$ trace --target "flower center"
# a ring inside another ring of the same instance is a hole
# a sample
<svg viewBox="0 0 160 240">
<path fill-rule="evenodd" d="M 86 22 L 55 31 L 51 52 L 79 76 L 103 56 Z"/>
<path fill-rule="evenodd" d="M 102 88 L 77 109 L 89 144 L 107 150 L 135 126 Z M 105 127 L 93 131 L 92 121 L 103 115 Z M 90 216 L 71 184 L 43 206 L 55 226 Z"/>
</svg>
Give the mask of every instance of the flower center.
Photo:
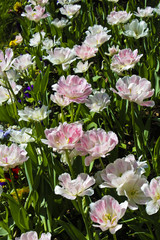
<svg viewBox="0 0 160 240">
<path fill-rule="evenodd" d="M 104 222 L 108 223 L 106 222 L 109 221 L 111 222 L 111 215 L 109 214 L 105 214 L 102 218 Z"/>
</svg>

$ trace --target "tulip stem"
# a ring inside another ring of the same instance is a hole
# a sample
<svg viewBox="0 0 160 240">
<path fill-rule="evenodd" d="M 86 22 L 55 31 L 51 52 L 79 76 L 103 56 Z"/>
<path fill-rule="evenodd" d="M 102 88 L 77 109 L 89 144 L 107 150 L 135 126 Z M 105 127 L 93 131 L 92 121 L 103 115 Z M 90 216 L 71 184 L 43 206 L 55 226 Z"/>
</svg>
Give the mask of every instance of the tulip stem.
<svg viewBox="0 0 160 240">
<path fill-rule="evenodd" d="M 101 158 L 101 156 L 99 159 L 102 169 L 106 168 L 105 167 Z"/>
<path fill-rule="evenodd" d="M 71 124 L 74 120 L 74 106 L 72 101 L 71 104 Z"/>
<path fill-rule="evenodd" d="M 78 106 L 75 116 L 74 122 L 75 120 L 76 122 L 79 115 L 81 107 L 81 104 L 79 102 Z"/>
<path fill-rule="evenodd" d="M 14 105 L 14 100 L 16 101 L 17 103 L 17 99 L 13 90 L 9 81 L 6 73 L 5 73 L 3 81 L 4 79 L 5 83 L 5 87 L 7 88 L 9 96 L 10 97 L 13 109 L 13 113 L 16 120 L 18 119 L 17 109 L 15 103 Z M 13 97 L 14 99 L 13 101 Z"/>
<path fill-rule="evenodd" d="M 134 144 L 136 148 L 136 153 L 138 150 L 137 146 L 136 133 L 135 124 L 134 111 L 134 104 L 135 103 L 131 102 L 131 109 L 132 123 L 133 130 Z"/>
<path fill-rule="evenodd" d="M 65 122 L 64 111 L 63 113 L 63 108 L 61 106 L 61 110 L 62 122 L 63 124 Z"/>
<path fill-rule="evenodd" d="M 69 169 L 73 178 L 74 178 L 74 174 L 73 170 L 69 156 L 68 150 L 65 151 L 66 156 L 67 164 L 68 162 Z"/>
<path fill-rule="evenodd" d="M 147 0 L 145 0 L 145 9 L 147 5 Z"/>
<path fill-rule="evenodd" d="M 106 59 L 104 56 L 104 55 L 101 49 L 100 48 L 98 49 L 100 54 L 102 58 L 102 59 Z"/>
<path fill-rule="evenodd" d="M 113 239 L 116 240 L 117 240 L 116 234 L 113 234 Z"/>
<path fill-rule="evenodd" d="M 81 201 L 79 197 L 77 197 L 78 204 L 80 212 L 81 212 L 84 223 L 86 228 L 87 234 L 89 240 L 92 240 L 92 238 L 89 228 L 87 220 L 85 215 L 83 211 Z"/>
</svg>

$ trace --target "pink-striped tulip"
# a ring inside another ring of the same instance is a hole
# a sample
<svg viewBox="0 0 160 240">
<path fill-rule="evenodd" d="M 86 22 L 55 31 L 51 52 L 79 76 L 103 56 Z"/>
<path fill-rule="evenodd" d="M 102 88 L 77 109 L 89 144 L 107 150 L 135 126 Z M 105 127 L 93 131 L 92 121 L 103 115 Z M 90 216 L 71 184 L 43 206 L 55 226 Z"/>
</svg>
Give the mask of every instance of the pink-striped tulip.
<svg viewBox="0 0 160 240">
<path fill-rule="evenodd" d="M 42 233 L 41 238 L 39 239 L 38 236 L 37 232 L 33 231 L 28 231 L 30 232 L 23 233 L 19 238 L 15 238 L 15 240 L 36 240 L 40 239 L 38 240 L 51 240 L 51 234 L 49 233 Z"/>
<path fill-rule="evenodd" d="M 12 144 L 12 145 L 8 147 L 9 146 L 4 145 L 0 145 L 0 166 L 4 168 L 5 171 L 8 171 L 10 167 L 11 168 L 14 168 L 19 165 L 22 165 L 23 163 L 23 162 L 27 161 L 28 157 L 27 156 L 26 157 L 27 153 L 24 149 L 20 147 L 16 144 Z"/>
<path fill-rule="evenodd" d="M 91 188 L 90 187 L 95 183 L 95 179 L 84 173 L 79 174 L 76 179 L 72 180 L 71 179 L 70 175 L 68 173 L 64 173 L 59 176 L 59 179 L 61 187 L 57 185 L 55 188 L 55 194 L 61 195 L 66 198 L 72 200 L 76 199 L 77 196 L 82 196 L 80 197 L 86 196 L 84 195 L 90 196 L 94 194 L 94 190 Z"/>
<path fill-rule="evenodd" d="M 147 198 L 148 196 L 150 200 L 146 203 L 146 211 L 148 215 L 150 215 L 154 214 L 158 212 L 160 207 L 160 178 L 159 176 L 157 177 L 152 179 L 149 185 L 146 182 L 141 188 L 142 190 Z"/>
<path fill-rule="evenodd" d="M 95 129 L 87 131 L 85 134 L 84 133 L 78 144 L 76 144 L 76 150 L 78 151 L 79 155 L 85 155 L 89 154 L 89 156 L 85 158 L 85 165 L 88 166 L 89 166 L 92 161 L 100 157 L 106 157 L 111 150 L 113 150 L 118 143 L 118 139 L 116 134 L 114 132 L 110 131 L 108 133 L 104 131 L 106 130 L 100 129 Z"/>
<path fill-rule="evenodd" d="M 32 6 L 30 5 L 26 5 L 25 7 L 25 11 L 27 12 L 23 12 L 21 15 L 21 16 L 26 17 L 30 20 L 33 21 L 37 22 L 49 16 L 49 14 L 48 13 L 44 14 L 45 10 L 45 7 L 43 7 L 39 5 L 35 6 L 32 10 Z"/>
<path fill-rule="evenodd" d="M 120 73 L 129 69 L 134 68 L 135 65 L 140 59 L 143 55 L 144 54 L 138 55 L 138 51 L 137 49 L 133 51 L 130 49 L 123 49 L 121 50 L 120 50 L 118 54 L 117 54 L 112 57 L 112 61 L 110 66 L 112 71 L 117 72 L 115 73 L 122 74 Z"/>
<path fill-rule="evenodd" d="M 84 61 L 97 55 L 95 54 L 98 52 L 98 48 L 92 47 L 89 46 L 83 43 L 80 47 L 80 45 L 75 45 L 74 48 L 75 53 L 78 57 Z"/>
<path fill-rule="evenodd" d="M 126 76 L 121 79 L 121 78 L 117 81 L 116 85 L 117 91 L 115 89 L 111 88 L 112 91 L 120 96 L 121 98 L 126 99 L 132 102 L 134 102 L 142 106 L 153 107 L 155 103 L 153 102 L 155 101 L 144 101 L 144 99 L 151 97 L 154 93 L 154 89 L 151 89 L 151 81 L 150 83 L 147 79 L 139 77 L 139 76 L 134 75 L 130 77 L 128 76 Z"/>
<path fill-rule="evenodd" d="M 72 149 L 74 148 L 76 143 L 79 141 L 82 136 L 83 132 L 82 128 L 82 124 L 77 122 L 69 124 L 65 123 L 59 123 L 61 124 L 57 127 L 45 130 L 45 134 L 47 139 L 48 140 L 42 139 L 42 142 L 53 148 L 53 151 L 60 151 L 66 149 Z"/>
<path fill-rule="evenodd" d="M 109 229 L 110 233 L 113 234 L 121 228 L 122 228 L 122 224 L 118 224 L 118 220 L 122 218 L 124 215 L 126 211 L 128 204 L 128 202 L 126 201 L 122 203 L 121 204 L 111 196 L 109 195 L 107 195 L 102 198 L 102 199 L 90 204 L 90 210 L 91 208 L 90 216 L 91 220 L 97 224 L 93 224 L 94 227 L 98 227 L 103 231 L 105 231 Z"/>
<path fill-rule="evenodd" d="M 58 94 L 68 98 L 71 101 L 69 102 L 84 103 L 92 91 L 91 85 L 86 82 L 88 81 L 84 78 L 81 78 L 76 75 L 69 75 L 65 80 L 65 77 L 63 76 L 59 79 L 58 84 L 56 84 L 52 85 L 52 89 L 56 91 L 57 91 Z"/>
</svg>

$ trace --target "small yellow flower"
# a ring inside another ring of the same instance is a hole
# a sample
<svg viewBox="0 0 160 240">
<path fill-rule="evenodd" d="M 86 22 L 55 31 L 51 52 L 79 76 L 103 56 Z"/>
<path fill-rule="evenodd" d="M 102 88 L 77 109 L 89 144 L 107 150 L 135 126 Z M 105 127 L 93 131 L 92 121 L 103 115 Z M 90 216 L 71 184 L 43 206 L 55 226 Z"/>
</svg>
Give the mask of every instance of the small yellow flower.
<svg viewBox="0 0 160 240">
<path fill-rule="evenodd" d="M 4 178 L 0 179 L 0 183 L 6 182 L 6 179 L 2 179 Z"/>
<path fill-rule="evenodd" d="M 14 5 L 13 9 L 15 10 L 13 11 L 20 12 L 21 12 L 22 8 L 22 6 L 21 2 L 16 2 Z"/>
<path fill-rule="evenodd" d="M 11 41 L 10 40 L 9 46 L 17 46 L 17 45 L 22 43 L 23 39 L 22 35 L 19 33 L 20 34 L 16 35 L 15 39 Z"/>
<path fill-rule="evenodd" d="M 18 196 L 21 200 L 23 196 L 24 195 L 22 194 L 29 193 L 29 187 L 27 186 L 28 187 L 24 187 L 21 189 L 16 189 L 17 191 Z M 17 197 L 15 191 L 14 191 L 10 194 L 14 197 L 13 198 L 17 200 Z"/>
<path fill-rule="evenodd" d="M 18 45 L 18 44 L 16 40 L 11 40 L 13 41 L 10 41 L 9 46 L 12 47 L 10 46 L 14 46 Z"/>
<path fill-rule="evenodd" d="M 6 185 L 7 184 L 6 179 L 0 179 L 0 186 L 2 186 L 2 187 Z"/>
</svg>

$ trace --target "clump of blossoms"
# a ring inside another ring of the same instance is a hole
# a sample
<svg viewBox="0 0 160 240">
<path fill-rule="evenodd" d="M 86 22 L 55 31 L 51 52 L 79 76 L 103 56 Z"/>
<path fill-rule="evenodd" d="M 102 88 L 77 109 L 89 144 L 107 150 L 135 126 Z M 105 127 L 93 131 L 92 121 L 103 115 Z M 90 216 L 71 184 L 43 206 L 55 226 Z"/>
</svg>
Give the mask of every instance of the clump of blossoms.
<svg viewBox="0 0 160 240">
<path fill-rule="evenodd" d="M 48 0 L 29 0 L 29 4 L 30 3 L 36 6 L 37 5 L 39 5 L 43 7 L 44 6 L 47 4 L 48 4 Z"/>
<path fill-rule="evenodd" d="M 58 105 L 59 106 L 63 108 L 66 106 L 68 106 L 70 103 L 70 99 L 62 95 L 59 95 L 56 91 L 53 95 L 52 93 L 50 97 L 51 101 L 52 101 Z"/>
<path fill-rule="evenodd" d="M 58 0 L 57 3 L 63 5 L 73 4 L 79 2 L 81 0 Z"/>
<path fill-rule="evenodd" d="M 154 12 L 156 12 L 159 16 L 160 14 L 160 2 L 156 8 L 154 8 Z"/>
<path fill-rule="evenodd" d="M 105 169 L 101 171 L 101 177 L 104 181 L 104 183 L 100 184 L 100 187 L 103 188 L 107 187 L 110 188 L 116 188 L 117 194 L 121 196 L 126 196 L 128 199 L 128 207 L 133 210 L 139 209 L 138 208 L 137 204 L 139 204 L 144 205 L 148 200 L 148 199 L 145 195 L 141 189 L 141 188 L 147 181 L 145 177 L 140 174 L 144 174 L 144 167 L 146 167 L 146 162 L 140 162 L 140 158 L 136 162 L 134 155 L 131 154 L 126 157 L 121 159 L 118 159 L 112 163 L 108 164 Z"/>
<path fill-rule="evenodd" d="M 12 60 L 14 53 L 13 55 L 13 50 L 11 48 L 7 48 L 5 51 L 5 55 L 1 49 L 0 52 L 0 75 L 3 75 L 3 71 L 4 72 L 9 70 L 11 66 Z"/>
<path fill-rule="evenodd" d="M 139 76 L 134 75 L 130 77 L 128 76 L 126 76 L 121 79 L 121 78 L 117 80 L 116 86 L 117 92 L 115 89 L 111 88 L 112 91 L 120 96 L 121 98 L 129 100 L 130 102 L 134 102 L 142 106 L 152 107 L 155 105 L 154 101 L 144 101 L 144 99 L 151 97 L 154 93 L 154 89 L 151 89 L 151 82 L 144 78 L 139 77 Z"/>
<path fill-rule="evenodd" d="M 27 53 L 28 54 L 24 54 L 19 56 L 18 57 L 13 59 L 12 64 L 13 69 L 15 69 L 15 70 L 23 72 L 29 68 L 33 65 L 33 59 L 31 55 Z"/>
<path fill-rule="evenodd" d="M 101 89 L 101 91 L 94 91 L 94 95 L 89 95 L 88 99 L 86 100 L 85 105 L 89 108 L 91 112 L 99 112 L 106 108 L 107 108 L 107 107 L 110 103 L 110 99 L 109 95 L 105 92 L 105 89 Z"/>
<path fill-rule="evenodd" d="M 124 215 L 126 211 L 128 204 L 128 202 L 126 201 L 122 203 L 121 204 L 111 196 L 110 195 L 106 195 L 101 199 L 95 202 L 90 204 L 90 217 L 93 222 L 94 222 L 93 226 L 96 227 L 98 227 L 103 231 L 109 230 L 111 234 L 115 234 L 116 232 L 117 231 L 122 228 L 122 224 L 118 224 L 118 220 L 122 218 Z"/>
<path fill-rule="evenodd" d="M 138 208 L 137 204 L 142 205 L 146 204 L 147 201 L 148 203 L 148 196 L 147 198 L 141 188 L 143 185 L 147 183 L 147 181 L 145 177 L 138 174 L 136 174 L 132 171 L 131 171 L 129 172 L 128 172 L 125 180 L 116 190 L 118 195 L 121 196 L 126 196 L 128 200 L 128 207 L 132 210 L 137 210 Z"/>
<path fill-rule="evenodd" d="M 37 232 L 33 231 L 29 231 L 29 232 L 24 233 L 19 237 L 14 239 L 17 240 L 32 240 L 32 239 L 36 240 L 51 240 L 51 234 L 49 233 L 42 233 L 40 239 L 38 237 L 38 236 Z"/>
<path fill-rule="evenodd" d="M 24 149 L 19 146 L 15 144 L 10 145 L 9 147 L 5 145 L 0 145 L 0 166 L 4 168 L 5 171 L 7 171 L 11 168 L 15 168 L 16 166 L 24 164 L 22 163 L 26 161 L 27 161 L 28 157 L 27 156 L 26 157 L 27 153 Z"/>
<path fill-rule="evenodd" d="M 84 44 L 88 45 L 88 46 L 97 48 L 101 46 L 104 42 L 108 41 L 111 37 L 111 35 L 108 35 L 108 32 L 111 31 L 106 29 L 108 28 L 103 28 L 103 26 L 99 25 L 94 25 L 93 27 L 89 27 L 87 33 L 86 31 L 87 37 L 85 39 Z"/>
<path fill-rule="evenodd" d="M 20 34 L 16 35 L 15 40 L 16 43 L 18 44 L 22 43 L 23 39 L 22 35 L 19 33 Z"/>
<path fill-rule="evenodd" d="M 91 85 L 86 82 L 88 81 L 84 78 L 81 78 L 76 75 L 69 75 L 65 80 L 65 78 L 63 75 L 59 80 L 57 84 L 52 85 L 52 89 L 58 93 L 58 94 L 68 98 L 71 101 L 69 102 L 84 103 L 89 95 L 92 91 Z"/>
<path fill-rule="evenodd" d="M 154 214 L 158 212 L 160 207 L 160 178 L 159 176 L 157 177 L 152 179 L 150 183 L 151 184 L 145 183 L 141 188 L 144 193 L 147 198 L 148 196 L 148 202 L 146 202 L 146 211 L 148 215 L 150 215 Z"/>
<path fill-rule="evenodd" d="M 85 44 L 89 46 L 97 48 L 99 47 L 104 43 L 110 39 L 111 35 L 109 35 L 104 32 L 100 33 L 99 33 L 95 35 L 91 36 L 91 35 L 86 37 L 84 41 L 84 45 Z"/>
<path fill-rule="evenodd" d="M 121 23 L 125 23 L 130 19 L 132 15 L 131 13 L 127 13 L 126 11 L 121 11 L 115 12 L 117 11 L 113 11 L 107 16 L 107 20 L 108 24 L 113 25 L 117 25 Z"/>
<path fill-rule="evenodd" d="M 52 110 L 47 110 L 48 108 L 49 107 L 44 105 L 40 108 L 38 107 L 34 109 L 33 109 L 29 107 L 25 107 L 24 110 L 18 110 L 18 115 L 20 116 L 19 121 L 40 121 L 48 117 L 51 111 Z"/>
<path fill-rule="evenodd" d="M 79 10 L 80 10 L 81 6 L 79 5 L 75 5 L 69 4 L 71 5 L 65 5 L 61 8 L 59 9 L 61 13 L 61 14 L 65 15 L 70 19 L 75 15 L 77 15 Z"/>
<path fill-rule="evenodd" d="M 79 143 L 77 143 L 75 147 L 78 152 L 79 155 L 84 156 L 89 154 L 90 155 L 85 158 L 85 165 L 88 166 L 89 166 L 92 161 L 101 157 L 103 158 L 107 156 L 109 153 L 109 152 L 113 150 L 118 143 L 118 139 L 116 134 L 115 133 L 111 131 L 107 132 L 105 130 L 101 129 L 94 129 L 86 132 L 85 132 L 81 138 Z"/>
<path fill-rule="evenodd" d="M 108 33 L 110 30 L 107 29 L 107 27 L 102 27 L 104 26 L 95 24 L 94 26 L 89 26 L 87 32 L 86 30 L 86 35 L 89 36 L 91 36 L 92 34 L 92 36 L 103 32 Z"/>
<path fill-rule="evenodd" d="M 69 67 L 70 63 L 72 63 L 75 59 L 75 55 L 74 50 L 67 47 L 68 48 L 66 48 L 60 47 L 62 48 L 55 48 L 54 51 L 52 49 L 47 51 L 47 53 L 50 55 L 46 56 L 43 56 L 43 59 L 48 59 L 53 65 L 57 65 L 62 64 L 62 66 L 63 70 L 67 70 Z"/>
<path fill-rule="evenodd" d="M 43 47 L 42 45 L 42 50 L 49 50 L 53 48 L 54 46 L 59 45 L 61 44 L 60 40 L 59 42 L 60 38 L 56 40 L 56 36 L 54 36 L 53 40 L 48 38 L 46 38 L 43 40 L 42 41 Z"/>
<path fill-rule="evenodd" d="M 20 77 L 19 73 L 16 72 L 18 71 L 11 69 L 7 71 L 6 72 L 6 76 L 10 82 L 11 86 L 12 84 L 11 83 L 12 81 L 16 82 L 19 78 Z M 5 79 L 0 79 L 0 81 L 1 85 L 5 86 L 6 84 L 6 83 Z"/>
<path fill-rule="evenodd" d="M 13 128 L 10 132 L 10 141 L 14 142 L 15 143 L 22 144 L 20 145 L 26 146 L 26 143 L 35 141 L 35 140 L 32 136 L 31 138 L 32 133 L 32 129 L 30 128 L 23 128 L 20 130 L 15 130 Z"/>
<path fill-rule="evenodd" d="M 144 9 L 140 9 L 140 7 L 137 7 L 137 12 L 136 12 L 133 14 L 137 17 L 145 18 L 143 17 L 149 17 L 153 16 L 153 10 L 155 10 L 151 7 L 149 6 Z"/>
<path fill-rule="evenodd" d="M 119 46 L 117 45 L 118 46 L 113 45 L 113 46 L 108 48 L 108 53 L 104 53 L 107 54 L 105 55 L 112 56 L 119 52 Z"/>
<path fill-rule="evenodd" d="M 48 147 L 52 147 L 54 152 L 55 151 L 61 152 L 61 150 L 69 149 L 73 149 L 74 148 L 76 143 L 79 141 L 83 134 L 82 125 L 82 124 L 77 122 L 69 124 L 68 125 L 65 121 L 63 124 L 61 122 L 59 126 L 54 128 L 48 129 L 45 130 L 45 135 L 47 139 L 42 139 L 42 142 L 48 145 Z"/>
<path fill-rule="evenodd" d="M 75 45 L 74 47 L 75 55 L 77 56 L 84 61 L 89 59 L 90 58 L 94 57 L 98 51 L 98 48 L 92 47 L 89 46 L 83 43 L 82 45 Z"/>
<path fill-rule="evenodd" d="M 124 35 L 130 37 L 135 37 L 133 38 L 138 39 L 142 37 L 148 36 L 149 29 L 147 27 L 147 23 L 144 21 L 140 21 L 140 22 L 136 19 L 132 21 L 132 22 L 125 25 L 124 26 L 125 32 L 123 32 Z"/>
<path fill-rule="evenodd" d="M 10 80 L 8 80 L 8 83 L 4 81 L 0 81 L 0 84 L 3 86 L 0 86 L 0 106 L 3 102 L 7 101 L 8 104 L 11 104 L 14 100 L 13 92 L 15 96 L 16 95 L 17 95 L 22 88 L 22 86 L 20 85 L 18 85 L 14 82 L 16 81 Z M 5 86 L 7 85 L 6 84 L 8 85 L 9 82 L 9 86 Z"/>
<path fill-rule="evenodd" d="M 54 19 L 51 23 L 52 24 L 56 27 L 58 28 L 62 28 L 66 27 L 69 23 L 69 20 L 65 18 L 61 17 L 63 18 L 59 19 L 58 18 Z"/>
<path fill-rule="evenodd" d="M 83 197 L 84 195 L 90 196 L 94 194 L 94 190 L 91 188 L 90 187 L 95 184 L 95 179 L 87 174 L 83 173 L 79 174 L 76 179 L 72 180 L 71 179 L 70 175 L 67 173 L 63 173 L 58 177 L 61 187 L 57 185 L 55 188 L 55 194 L 61 195 L 66 198 L 71 200 L 75 200 L 77 196 Z"/>
<path fill-rule="evenodd" d="M 117 72 L 115 73 L 122 74 L 120 73 L 129 69 L 134 68 L 135 64 L 140 61 L 140 58 L 144 55 L 142 54 L 138 55 L 138 51 L 137 49 L 133 51 L 130 49 L 123 49 L 121 50 L 120 50 L 118 54 L 117 54 L 112 57 L 112 61 L 110 66 L 112 71 Z"/>
<path fill-rule="evenodd" d="M 49 50 L 55 46 L 56 45 L 60 44 L 60 42 L 56 42 L 51 39 L 47 38 L 43 40 L 42 39 L 42 43 L 43 45 L 41 49 L 44 50 Z"/>
<path fill-rule="evenodd" d="M 41 42 L 44 38 L 45 34 L 45 32 L 41 31 L 43 32 L 38 33 L 40 32 L 38 32 L 34 34 L 33 35 L 33 36 L 30 40 L 30 41 L 29 45 L 33 47 L 37 47 Z"/>
<path fill-rule="evenodd" d="M 73 68 L 74 72 L 77 73 L 83 73 L 87 71 L 88 70 L 90 66 L 93 62 L 92 62 L 88 64 L 88 61 L 84 62 L 84 63 L 81 61 L 80 60 L 77 64 L 76 68 Z"/>
<path fill-rule="evenodd" d="M 117 188 L 126 181 L 127 175 L 133 172 L 133 173 L 138 174 L 142 174 L 146 171 L 144 169 L 147 165 L 146 166 L 146 161 L 140 162 L 140 157 L 137 162 L 133 154 L 129 154 L 128 156 L 121 158 L 116 159 L 113 163 L 108 164 L 104 170 L 102 170 L 100 174 L 103 181 L 105 181 L 99 186 L 102 188 L 106 188 L 104 187 L 111 188 Z"/>
<path fill-rule="evenodd" d="M 42 19 L 46 18 L 46 17 L 50 16 L 49 13 L 45 13 L 44 15 L 45 9 L 46 8 L 39 5 L 35 6 L 32 10 L 32 6 L 30 5 L 26 5 L 25 7 L 25 11 L 27 12 L 23 12 L 21 15 L 21 16 L 26 17 L 30 20 L 33 21 L 38 22 Z"/>
</svg>

